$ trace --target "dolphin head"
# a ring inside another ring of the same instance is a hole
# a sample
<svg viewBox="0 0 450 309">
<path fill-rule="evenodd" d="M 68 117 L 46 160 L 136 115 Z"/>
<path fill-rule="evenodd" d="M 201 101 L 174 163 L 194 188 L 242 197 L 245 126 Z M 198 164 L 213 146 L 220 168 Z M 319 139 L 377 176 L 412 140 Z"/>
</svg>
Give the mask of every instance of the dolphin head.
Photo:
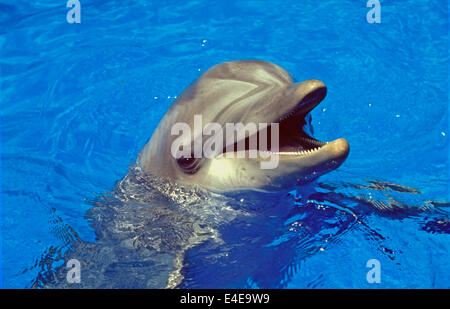
<svg viewBox="0 0 450 309">
<path fill-rule="evenodd" d="M 349 150 L 348 142 L 342 138 L 326 143 L 313 138 L 308 131 L 310 119 L 309 112 L 323 100 L 327 91 L 326 86 L 319 80 L 309 80 L 299 83 L 294 83 L 289 73 L 273 63 L 249 60 L 227 62 L 216 65 L 203 74 L 181 94 L 171 106 L 148 142 L 140 153 L 137 163 L 144 171 L 184 183 L 195 184 L 217 191 L 227 191 L 245 189 L 268 191 L 276 191 L 294 186 L 300 182 L 310 181 L 340 166 L 348 156 Z M 212 157 L 199 156 L 196 150 L 203 151 L 210 141 L 205 133 L 215 133 L 221 128 L 226 132 L 227 124 L 244 124 L 246 127 L 238 132 L 234 144 L 223 137 L 230 132 L 223 133 L 216 141 L 223 140 L 222 148 Z M 175 150 L 183 148 L 193 155 L 174 155 L 174 143 L 179 143 Z M 180 131 L 174 130 L 180 124 L 185 128 L 190 128 L 188 134 L 179 135 Z M 271 164 L 272 168 L 263 168 L 263 163 L 273 163 L 276 156 L 276 164 Z M 266 136 L 266 144 L 261 142 L 263 136 Z M 247 124 L 256 124 L 256 133 L 253 127 Z M 201 118 L 201 123 L 195 122 Z"/>
</svg>

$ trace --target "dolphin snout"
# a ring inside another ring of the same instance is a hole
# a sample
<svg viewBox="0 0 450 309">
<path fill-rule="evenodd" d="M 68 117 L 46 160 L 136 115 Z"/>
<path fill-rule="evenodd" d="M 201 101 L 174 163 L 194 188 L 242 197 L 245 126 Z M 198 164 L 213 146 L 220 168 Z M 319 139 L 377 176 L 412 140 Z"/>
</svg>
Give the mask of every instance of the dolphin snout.
<svg viewBox="0 0 450 309">
<path fill-rule="evenodd" d="M 349 149 L 350 149 L 348 141 L 344 138 L 340 138 L 333 141 L 328 144 L 329 146 L 327 150 L 330 156 L 338 160 L 340 160 L 344 161 L 347 157 L 349 153 Z"/>
</svg>

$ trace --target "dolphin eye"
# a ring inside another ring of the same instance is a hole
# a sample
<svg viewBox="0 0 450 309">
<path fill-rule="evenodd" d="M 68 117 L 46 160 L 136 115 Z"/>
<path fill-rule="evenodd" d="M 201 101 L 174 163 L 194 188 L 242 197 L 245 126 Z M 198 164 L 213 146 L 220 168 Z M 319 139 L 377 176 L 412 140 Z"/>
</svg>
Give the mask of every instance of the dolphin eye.
<svg viewBox="0 0 450 309">
<path fill-rule="evenodd" d="M 183 158 L 178 159 L 178 164 L 183 167 L 188 167 L 192 165 L 194 163 L 195 159 L 193 158 L 187 158 L 181 157 Z"/>
<path fill-rule="evenodd" d="M 186 173 L 193 174 L 197 172 L 200 166 L 200 160 L 193 157 L 188 158 L 182 157 L 176 160 L 181 169 Z"/>
</svg>

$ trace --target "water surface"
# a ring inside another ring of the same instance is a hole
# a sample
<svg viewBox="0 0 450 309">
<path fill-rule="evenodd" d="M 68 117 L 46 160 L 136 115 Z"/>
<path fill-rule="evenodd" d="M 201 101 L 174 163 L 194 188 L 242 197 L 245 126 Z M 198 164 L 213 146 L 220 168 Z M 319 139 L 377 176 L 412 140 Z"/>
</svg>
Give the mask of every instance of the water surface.
<svg viewBox="0 0 450 309">
<path fill-rule="evenodd" d="M 103 231 L 110 241 L 105 248 L 121 247 L 113 238 L 124 235 L 91 217 L 97 210 L 98 218 L 108 218 L 108 212 L 95 201 L 108 194 L 125 175 L 174 98 L 192 81 L 214 64 L 233 59 L 258 59 L 272 61 L 285 68 L 299 81 L 314 78 L 322 80 L 328 87 L 328 97 L 311 113 L 315 137 L 323 141 L 346 137 L 351 146 L 350 156 L 340 169 L 323 177 L 309 188 L 292 188 L 291 194 L 245 200 L 241 206 L 240 197 L 224 202 L 221 197 L 197 203 L 202 211 L 215 206 L 223 216 L 216 221 L 211 217 L 205 219 L 215 227 L 210 237 L 185 248 L 178 287 L 392 288 L 450 288 L 449 243 L 449 224 L 448 7 L 441 1 L 382 1 L 381 24 L 369 24 L 366 20 L 367 9 L 363 1 L 151 1 L 109 1 L 81 0 L 82 24 L 67 24 L 65 1 L 0 1 L 1 197 L 1 286 L 9 288 L 30 287 L 63 264 L 59 257 L 82 244 L 96 248 Z M 148 195 L 155 198 L 135 208 L 117 198 L 106 202 L 121 210 L 122 222 L 133 222 L 133 215 L 156 211 L 160 195 Z M 369 284 L 366 279 L 368 259 L 377 259 L 381 262 L 382 280 L 381 284 Z M 152 269 L 145 275 L 167 277 L 169 265 L 160 269 L 136 262 L 125 269 Z M 111 282 L 120 281 L 120 267 L 109 260 L 96 266 L 110 269 Z M 232 216 L 224 210 L 224 203 L 241 215 Z M 142 279 L 126 283 L 128 287 L 140 287 Z M 185 201 L 170 201 L 179 207 L 189 209 Z M 197 220 L 204 213 L 188 210 Z M 195 219 L 185 223 L 193 228 Z M 143 236 L 150 226 L 144 225 Z"/>
</svg>

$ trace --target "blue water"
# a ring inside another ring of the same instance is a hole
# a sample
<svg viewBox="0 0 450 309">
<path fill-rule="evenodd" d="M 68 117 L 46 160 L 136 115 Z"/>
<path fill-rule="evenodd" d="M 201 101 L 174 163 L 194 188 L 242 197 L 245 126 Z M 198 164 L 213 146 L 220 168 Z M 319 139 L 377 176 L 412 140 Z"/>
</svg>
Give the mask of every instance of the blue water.
<svg viewBox="0 0 450 309">
<path fill-rule="evenodd" d="M 238 218 L 217 228 L 222 243 L 206 240 L 190 248 L 184 253 L 181 287 L 385 288 L 450 288 L 450 244 L 448 48 L 448 5 L 443 1 L 381 1 L 381 24 L 368 24 L 366 1 L 300 1 L 296 0 L 248 1 L 109 1 L 81 0 L 81 24 L 67 24 L 65 0 L 14 1 L 0 0 L 1 198 L 1 286 L 5 288 L 30 288 L 42 274 L 62 265 L 55 256 L 70 250 L 75 238 L 94 246 L 98 239 L 98 231 L 85 214 L 96 205 L 92 201 L 110 191 L 126 174 L 174 98 L 192 81 L 214 64 L 233 59 L 260 59 L 274 62 L 289 71 L 297 81 L 314 78 L 322 80 L 328 87 L 328 96 L 312 113 L 315 138 L 326 141 L 345 136 L 351 147 L 349 158 L 338 170 L 324 176 L 307 188 L 292 188 L 291 194 L 271 197 L 275 201 L 249 210 L 252 219 Z M 368 283 L 366 262 L 371 259 L 379 260 L 381 267 L 381 283 Z"/>
</svg>

